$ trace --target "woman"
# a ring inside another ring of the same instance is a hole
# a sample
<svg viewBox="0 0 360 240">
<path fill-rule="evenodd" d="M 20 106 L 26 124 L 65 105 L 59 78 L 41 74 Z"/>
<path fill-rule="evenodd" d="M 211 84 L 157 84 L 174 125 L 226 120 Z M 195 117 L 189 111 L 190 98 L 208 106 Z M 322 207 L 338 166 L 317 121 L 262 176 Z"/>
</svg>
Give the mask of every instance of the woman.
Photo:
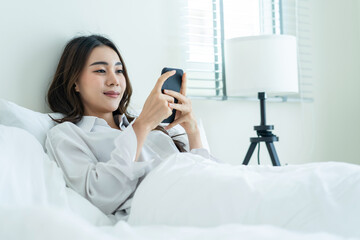
<svg viewBox="0 0 360 240">
<path fill-rule="evenodd" d="M 63 113 L 64 117 L 60 119 L 52 119 L 59 124 L 49 131 L 46 142 L 46 148 L 49 155 L 63 170 L 67 185 L 86 198 L 106 214 L 114 214 L 117 219 L 126 219 L 129 213 L 133 193 L 144 176 L 162 160 L 171 154 L 185 151 L 186 144 L 191 153 L 198 154 L 208 158 L 212 158 L 202 146 L 198 126 L 193 114 L 190 100 L 186 98 L 186 74 L 184 74 L 180 93 L 169 91 L 161 92 L 161 86 L 168 77 L 172 76 L 175 72 L 167 72 L 160 76 L 147 99 L 139 116 L 135 118 L 130 115 L 127 110 L 132 93 L 132 89 L 128 76 L 124 61 L 116 47 L 108 38 L 95 35 L 74 38 L 66 45 L 47 95 L 50 108 L 55 112 Z M 188 144 L 182 143 L 168 135 L 167 131 L 179 123 L 183 127 L 187 136 Z M 175 121 L 164 128 L 158 125 L 172 113 L 172 109 L 176 109 Z M 178 98 L 178 103 L 174 104 L 174 98 Z"/>
</svg>

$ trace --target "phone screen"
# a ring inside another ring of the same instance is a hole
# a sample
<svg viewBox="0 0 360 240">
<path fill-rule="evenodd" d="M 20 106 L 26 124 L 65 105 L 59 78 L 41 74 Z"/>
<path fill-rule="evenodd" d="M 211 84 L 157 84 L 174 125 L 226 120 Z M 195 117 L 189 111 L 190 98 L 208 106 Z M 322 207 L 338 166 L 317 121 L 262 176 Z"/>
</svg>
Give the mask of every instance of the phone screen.
<svg viewBox="0 0 360 240">
<path fill-rule="evenodd" d="M 161 89 L 163 93 L 164 88 L 165 89 L 174 90 L 172 91 L 180 92 L 180 90 L 182 82 L 183 71 L 182 69 L 170 68 L 163 68 L 161 74 L 162 74 L 169 71 L 176 70 L 176 73 L 172 76 L 167 79 L 164 83 Z M 172 115 L 162 121 L 162 123 L 169 123 L 173 122 L 175 117 L 176 111 L 174 108 L 173 111 Z M 174 102 L 176 103 L 179 101 L 175 98 Z"/>
</svg>

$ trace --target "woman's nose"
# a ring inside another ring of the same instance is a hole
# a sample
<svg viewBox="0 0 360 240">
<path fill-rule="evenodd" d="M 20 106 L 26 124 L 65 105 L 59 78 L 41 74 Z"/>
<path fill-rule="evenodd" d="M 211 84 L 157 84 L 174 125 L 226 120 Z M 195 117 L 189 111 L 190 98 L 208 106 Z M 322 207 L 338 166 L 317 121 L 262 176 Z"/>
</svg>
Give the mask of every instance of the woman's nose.
<svg viewBox="0 0 360 240">
<path fill-rule="evenodd" d="M 118 78 L 117 78 L 115 73 L 110 73 L 107 78 L 107 85 L 114 85 L 118 86 L 119 85 L 119 81 Z"/>
</svg>

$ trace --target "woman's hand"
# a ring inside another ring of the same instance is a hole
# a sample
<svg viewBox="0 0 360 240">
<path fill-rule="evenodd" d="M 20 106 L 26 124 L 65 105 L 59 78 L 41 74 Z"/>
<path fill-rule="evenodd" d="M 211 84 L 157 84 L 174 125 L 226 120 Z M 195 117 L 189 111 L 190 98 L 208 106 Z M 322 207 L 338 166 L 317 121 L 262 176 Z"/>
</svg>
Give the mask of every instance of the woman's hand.
<svg viewBox="0 0 360 240">
<path fill-rule="evenodd" d="M 176 110 L 175 120 L 166 127 L 165 128 L 166 130 L 171 128 L 178 124 L 179 124 L 184 128 L 188 135 L 189 134 L 190 134 L 196 131 L 197 131 L 197 125 L 195 117 L 193 115 L 191 102 L 186 96 L 186 73 L 184 73 L 182 79 L 182 84 L 180 89 L 180 93 L 170 90 L 164 90 L 164 93 L 178 100 L 178 103 L 169 103 L 169 107 Z"/>
<path fill-rule="evenodd" d="M 138 118 L 137 118 L 133 124 L 133 128 L 137 138 L 137 151 L 135 160 L 136 162 L 138 158 L 145 140 L 149 132 L 161 123 L 165 119 L 169 117 L 172 113 L 172 110 L 169 106 L 169 104 L 174 102 L 174 98 L 165 94 L 161 93 L 161 88 L 166 79 L 175 74 L 176 71 L 170 71 L 161 75 L 158 80 L 155 86 L 149 95 Z"/>
<path fill-rule="evenodd" d="M 191 101 L 186 96 L 186 88 L 187 82 L 186 73 L 184 73 L 182 79 L 182 83 L 180 93 L 170 90 L 164 90 L 164 93 L 178 100 L 178 103 L 169 102 L 169 106 L 173 109 L 177 109 L 176 110 L 175 120 L 164 128 L 167 130 L 173 127 L 178 124 L 182 126 L 186 132 L 188 136 L 189 140 L 190 149 L 197 148 L 201 148 L 202 146 L 200 135 L 196 120 L 193 114 Z"/>
<path fill-rule="evenodd" d="M 165 94 L 161 93 L 161 88 L 164 82 L 170 77 L 175 74 L 175 71 L 170 71 L 161 75 L 158 80 L 155 86 L 149 95 L 137 120 L 144 122 L 143 123 L 148 126 L 149 130 L 153 129 L 161 123 L 161 122 L 172 114 L 172 110 L 169 106 L 169 103 L 174 103 L 174 98 Z"/>
</svg>

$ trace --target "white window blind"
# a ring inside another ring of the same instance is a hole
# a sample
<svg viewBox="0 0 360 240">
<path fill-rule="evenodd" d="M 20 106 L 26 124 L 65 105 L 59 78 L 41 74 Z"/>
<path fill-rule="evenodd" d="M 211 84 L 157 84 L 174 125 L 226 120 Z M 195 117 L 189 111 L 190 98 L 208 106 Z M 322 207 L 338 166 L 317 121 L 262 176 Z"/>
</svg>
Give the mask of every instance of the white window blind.
<svg viewBox="0 0 360 240">
<path fill-rule="evenodd" d="M 190 0 L 187 2 L 186 13 L 186 27 L 187 31 L 186 35 L 187 39 L 186 64 L 186 70 L 188 78 L 187 95 L 194 97 L 206 97 L 210 98 L 223 96 L 224 86 L 222 68 L 221 31 L 220 15 L 220 5 L 218 0 Z"/>
<path fill-rule="evenodd" d="M 185 21 L 186 19 L 186 71 L 188 74 L 188 95 L 194 98 L 198 97 L 205 98 L 226 99 L 226 85 L 223 69 L 222 55 L 224 39 L 228 39 L 236 37 L 257 35 L 264 34 L 287 34 L 296 36 L 298 40 L 299 72 L 300 92 L 298 96 L 287 98 L 282 98 L 282 100 L 302 99 L 312 100 L 312 64 L 310 31 L 310 17 L 309 0 L 195 0 L 188 0 L 187 3 Z"/>
<path fill-rule="evenodd" d="M 312 101 L 313 97 L 313 61 L 312 50 L 311 27 L 311 23 L 310 21 L 311 17 L 310 0 L 282 0 L 283 33 L 296 36 L 297 40 L 298 50 L 299 78 L 299 93 L 297 97 L 303 100 L 308 101 Z"/>
</svg>

